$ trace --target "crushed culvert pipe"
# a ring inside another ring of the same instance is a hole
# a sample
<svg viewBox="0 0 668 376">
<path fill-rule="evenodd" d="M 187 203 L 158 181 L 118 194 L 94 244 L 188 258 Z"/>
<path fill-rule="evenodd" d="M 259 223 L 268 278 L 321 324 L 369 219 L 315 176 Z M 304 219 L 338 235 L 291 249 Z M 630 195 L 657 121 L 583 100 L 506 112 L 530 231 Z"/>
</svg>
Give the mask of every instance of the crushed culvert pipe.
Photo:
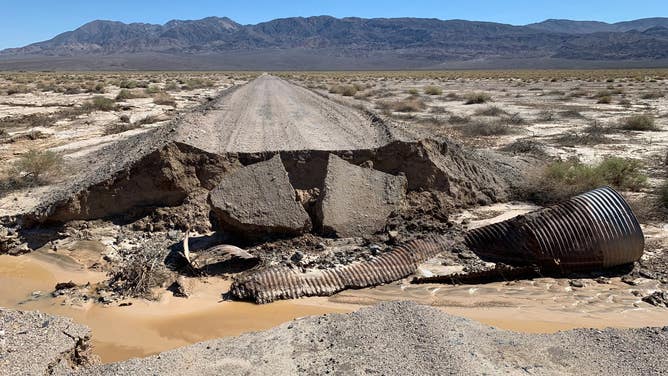
<svg viewBox="0 0 668 376">
<path fill-rule="evenodd" d="M 436 235 L 424 239 L 412 240 L 391 250 L 369 261 L 359 262 L 326 270 L 317 270 L 306 272 L 300 272 L 285 268 L 271 268 L 255 271 L 236 277 L 231 286 L 229 295 L 232 299 L 250 301 L 261 304 L 283 299 L 291 299 L 309 296 L 329 296 L 346 289 L 370 287 L 399 280 L 414 273 L 419 264 L 452 247 L 452 241 L 444 236 Z"/>
<path fill-rule="evenodd" d="M 465 236 L 465 242 L 472 251 L 486 261 L 497 262 L 518 266 L 525 265 L 537 265 L 542 271 L 562 272 L 592 271 L 632 263 L 641 259 L 644 248 L 644 237 L 640 226 L 629 205 L 620 194 L 610 187 L 603 187 L 576 196 L 566 201 L 501 222 L 468 231 Z"/>
</svg>

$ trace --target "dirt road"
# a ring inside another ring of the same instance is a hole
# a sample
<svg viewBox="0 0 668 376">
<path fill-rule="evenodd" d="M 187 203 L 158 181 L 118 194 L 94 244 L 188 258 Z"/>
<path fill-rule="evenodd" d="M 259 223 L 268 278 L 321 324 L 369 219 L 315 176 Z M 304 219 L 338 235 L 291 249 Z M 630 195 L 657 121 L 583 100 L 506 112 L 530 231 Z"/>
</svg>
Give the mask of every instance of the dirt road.
<svg viewBox="0 0 668 376">
<path fill-rule="evenodd" d="M 293 150 L 351 150 L 372 148 L 384 145 L 389 138 L 382 126 L 374 124 L 366 114 L 327 99 L 304 88 L 292 84 L 274 76 L 264 75 L 220 99 L 193 125 L 180 128 L 179 136 L 186 142 L 209 152 L 220 154 L 227 152 L 255 152 Z"/>
</svg>

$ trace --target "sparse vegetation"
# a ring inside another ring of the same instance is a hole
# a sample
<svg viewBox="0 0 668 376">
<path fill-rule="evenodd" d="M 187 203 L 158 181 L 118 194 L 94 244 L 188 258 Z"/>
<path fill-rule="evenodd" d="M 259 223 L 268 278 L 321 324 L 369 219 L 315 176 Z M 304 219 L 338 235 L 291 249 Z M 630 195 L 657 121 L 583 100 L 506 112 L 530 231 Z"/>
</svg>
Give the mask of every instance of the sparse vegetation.
<svg viewBox="0 0 668 376">
<path fill-rule="evenodd" d="M 496 116 L 507 115 L 506 111 L 497 106 L 490 106 L 485 108 L 479 109 L 475 111 L 475 114 L 479 116 Z"/>
<path fill-rule="evenodd" d="M 428 95 L 442 95 L 443 91 L 441 87 L 431 85 L 426 87 L 425 86 L 424 93 Z"/>
<path fill-rule="evenodd" d="M 473 137 L 479 137 L 504 135 L 512 133 L 513 129 L 507 124 L 497 120 L 493 121 L 484 121 L 479 120 L 466 124 L 455 126 L 455 129 L 459 130 L 463 135 Z"/>
<path fill-rule="evenodd" d="M 135 91 L 126 89 L 122 89 L 117 95 L 115 99 L 117 101 L 125 101 L 130 99 L 143 98 L 147 97 L 148 96 L 144 93 L 140 91 Z"/>
<path fill-rule="evenodd" d="M 116 108 L 116 102 L 112 99 L 101 96 L 94 96 L 91 100 L 83 104 L 81 108 L 87 109 L 93 111 L 97 110 L 98 111 L 114 111 Z"/>
<path fill-rule="evenodd" d="M 491 100 L 491 98 L 488 94 L 480 92 L 476 92 L 478 93 L 470 93 L 465 96 L 465 100 L 464 104 L 468 105 L 475 104 L 482 104 L 487 102 Z"/>
<path fill-rule="evenodd" d="M 531 181 L 520 192 L 521 197 L 540 204 L 548 204 L 558 202 L 569 198 L 573 196 L 608 184 L 618 189 L 636 191 L 646 186 L 647 176 L 643 174 L 642 169 L 643 163 L 637 160 L 614 157 L 609 157 L 596 165 L 587 165 L 575 159 L 550 163 L 542 171 L 538 171 Z"/>
<path fill-rule="evenodd" d="M 158 105 L 165 105 L 175 107 L 177 106 L 176 99 L 169 94 L 164 92 L 159 92 L 153 96 L 153 102 Z"/>
<path fill-rule="evenodd" d="M 649 92 L 644 93 L 639 97 L 642 99 L 648 100 L 653 99 L 657 99 L 662 98 L 664 97 L 664 93 L 660 91 L 651 91 Z"/>
<path fill-rule="evenodd" d="M 645 114 L 643 115 L 636 115 L 623 119 L 621 125 L 621 129 L 625 130 L 640 131 L 657 131 L 661 129 L 656 125 L 654 117 L 650 115 Z"/>
<path fill-rule="evenodd" d="M 14 164 L 14 173 L 23 180 L 38 184 L 43 184 L 60 171 L 63 165 L 62 157 L 58 154 L 52 151 L 39 151 L 33 149 L 22 155 Z"/>
<path fill-rule="evenodd" d="M 393 111 L 398 112 L 415 112 L 420 111 L 426 108 L 425 103 L 421 100 L 417 98 L 408 98 L 403 100 L 388 102 L 382 102 L 378 104 L 378 108 L 385 110 Z"/>
</svg>

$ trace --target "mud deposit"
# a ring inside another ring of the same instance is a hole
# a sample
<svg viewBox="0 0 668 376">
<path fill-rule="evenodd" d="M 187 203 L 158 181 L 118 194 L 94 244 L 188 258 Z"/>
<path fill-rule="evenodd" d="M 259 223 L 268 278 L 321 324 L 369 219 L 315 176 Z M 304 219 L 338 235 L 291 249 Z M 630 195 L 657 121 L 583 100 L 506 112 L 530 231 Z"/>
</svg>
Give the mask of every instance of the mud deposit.
<svg viewBox="0 0 668 376">
<path fill-rule="evenodd" d="M 332 304 L 320 299 L 309 299 L 259 306 L 249 303 L 222 301 L 220 292 L 226 290 L 226 281 L 200 280 L 194 295 L 187 300 L 172 297 L 165 293 L 159 301 L 127 300 L 122 303 L 133 303 L 129 306 L 104 306 L 90 302 L 79 305 L 66 305 L 63 298 L 52 298 L 50 293 L 58 281 L 68 281 L 83 284 L 104 279 L 104 274 L 86 271 L 69 266 L 57 265 L 30 255 L 15 257 L 3 255 L 0 259 L 0 307 L 17 309 L 25 311 L 36 310 L 56 315 L 70 317 L 92 329 L 93 352 L 101 358 L 102 362 L 110 362 L 144 356 L 210 339 L 267 329 L 299 317 L 334 312 L 348 312 L 355 308 L 344 304 Z"/>
</svg>

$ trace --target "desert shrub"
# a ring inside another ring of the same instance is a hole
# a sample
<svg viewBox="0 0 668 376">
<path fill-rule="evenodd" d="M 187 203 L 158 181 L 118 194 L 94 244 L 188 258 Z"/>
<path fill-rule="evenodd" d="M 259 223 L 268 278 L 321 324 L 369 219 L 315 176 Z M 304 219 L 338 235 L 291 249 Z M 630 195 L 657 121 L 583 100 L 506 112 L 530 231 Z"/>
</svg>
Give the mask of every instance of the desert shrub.
<svg viewBox="0 0 668 376">
<path fill-rule="evenodd" d="M 516 113 L 509 116 L 505 117 L 505 121 L 509 124 L 516 125 L 526 124 L 526 120 L 518 113 Z"/>
<path fill-rule="evenodd" d="M 448 122 L 451 124 L 465 124 L 470 122 L 471 120 L 471 118 L 467 116 L 453 115 L 452 115 L 448 118 Z"/>
<path fill-rule="evenodd" d="M 595 145 L 607 143 L 611 141 L 609 137 L 605 135 L 612 130 L 601 125 L 597 121 L 595 123 L 583 129 L 582 132 L 567 132 L 553 138 L 554 142 L 564 146 L 574 147 L 580 145 Z"/>
<path fill-rule="evenodd" d="M 417 98 L 407 98 L 407 99 L 395 101 L 383 102 L 378 103 L 377 106 L 382 109 L 387 110 L 398 112 L 417 112 L 422 110 L 426 108 L 425 103 L 421 100 Z"/>
<path fill-rule="evenodd" d="M 418 89 L 414 88 L 412 88 L 406 91 L 406 92 L 411 95 L 419 95 L 419 93 Z"/>
<path fill-rule="evenodd" d="M 499 121 L 493 121 L 489 122 L 483 121 L 475 121 L 468 124 L 463 124 L 454 127 L 458 130 L 463 134 L 467 136 L 477 137 L 482 136 L 493 136 L 504 135 L 512 133 L 513 129 L 509 125 Z"/>
<path fill-rule="evenodd" d="M 159 92 L 153 96 L 153 102 L 158 105 L 165 105 L 169 106 L 176 107 L 177 104 L 174 98 L 170 94 L 163 92 Z"/>
<path fill-rule="evenodd" d="M 133 89 L 138 87 L 139 85 L 140 84 L 136 81 L 132 80 L 123 80 L 119 83 L 119 87 L 123 89 Z"/>
<path fill-rule="evenodd" d="M 156 85 L 150 85 L 143 91 L 148 95 L 152 95 L 161 92 L 161 88 Z"/>
<path fill-rule="evenodd" d="M 30 91 L 29 87 L 25 85 L 15 85 L 8 87 L 6 90 L 7 95 L 22 94 L 29 93 Z"/>
<path fill-rule="evenodd" d="M 444 98 L 447 100 L 452 101 L 457 101 L 462 99 L 458 94 L 453 92 L 450 92 L 446 94 Z"/>
<path fill-rule="evenodd" d="M 202 88 L 213 87 L 215 84 L 212 80 L 200 78 L 192 78 L 185 81 L 185 85 L 181 87 L 184 90 L 190 90 Z"/>
<path fill-rule="evenodd" d="M 134 91 L 126 89 L 125 89 L 120 90 L 120 91 L 115 98 L 116 101 L 125 101 L 131 99 L 141 98 L 145 98 L 147 95 L 139 90 L 140 91 Z"/>
<path fill-rule="evenodd" d="M 141 248 L 142 249 L 131 255 L 110 272 L 109 285 L 114 291 L 123 296 L 139 297 L 152 299 L 155 298 L 152 289 L 161 286 L 167 282 L 169 275 L 163 261 L 165 256 L 162 250 L 156 247 Z"/>
<path fill-rule="evenodd" d="M 506 111 L 497 106 L 490 106 L 485 108 L 479 109 L 475 111 L 475 115 L 484 116 L 497 116 L 506 115 L 507 113 Z"/>
<path fill-rule="evenodd" d="M 622 120 L 621 129 L 627 130 L 640 131 L 658 131 L 659 129 L 655 122 L 654 116 L 648 115 L 633 115 L 635 116 L 628 117 Z"/>
<path fill-rule="evenodd" d="M 523 138 L 524 139 L 519 139 L 503 147 L 501 150 L 515 154 L 528 154 L 540 157 L 546 157 L 547 155 L 544 144 L 533 139 Z"/>
<path fill-rule="evenodd" d="M 568 118 L 572 118 L 581 119 L 585 117 L 577 110 L 569 109 L 571 110 L 565 110 L 560 112 L 559 114 L 561 117 Z"/>
<path fill-rule="evenodd" d="M 337 94 L 345 96 L 354 96 L 358 91 L 358 90 L 355 86 L 351 85 L 335 85 L 331 87 L 330 86 L 329 92 L 335 94 Z"/>
<path fill-rule="evenodd" d="M 430 86 L 425 87 L 424 92 L 428 95 L 441 95 L 443 92 L 442 88 L 437 86 L 430 85 Z"/>
<path fill-rule="evenodd" d="M 121 121 L 120 123 L 112 123 L 105 126 L 104 134 L 106 135 L 117 134 L 125 132 L 134 129 L 138 128 L 142 125 L 140 124 Z"/>
<path fill-rule="evenodd" d="M 465 102 L 463 103 L 467 105 L 476 104 L 480 104 L 485 103 L 491 100 L 491 98 L 488 94 L 480 92 L 476 92 L 478 93 L 470 93 L 464 96 Z"/>
<path fill-rule="evenodd" d="M 63 163 L 62 157 L 58 154 L 52 151 L 38 151 L 33 149 L 22 155 L 14 164 L 14 173 L 24 179 L 39 184 L 46 182 L 51 177 L 56 174 L 61 170 Z"/>
<path fill-rule="evenodd" d="M 602 104 L 610 104 L 612 101 L 612 97 L 608 95 L 606 96 L 604 96 L 598 97 L 598 99 L 597 103 Z"/>
<path fill-rule="evenodd" d="M 176 82 L 172 81 L 166 84 L 165 89 L 167 91 L 179 91 L 180 89 L 179 85 Z"/>
<path fill-rule="evenodd" d="M 553 111 L 545 110 L 539 113 L 537 117 L 538 120 L 547 122 L 552 121 L 556 119 L 556 116 L 554 112 Z"/>
<path fill-rule="evenodd" d="M 659 91 L 652 91 L 650 92 L 644 93 L 639 97 L 642 99 L 657 99 L 662 98 L 664 97 L 664 93 Z"/>
<path fill-rule="evenodd" d="M 571 159 L 564 161 L 557 161 L 549 164 L 541 171 L 535 173 L 520 190 L 520 198 L 541 204 L 549 204 L 565 200 L 573 196 L 605 185 L 609 185 L 619 189 L 636 191 L 645 186 L 648 177 L 642 173 L 642 163 L 638 160 L 610 157 L 595 165 L 587 165 L 575 159 Z"/>
<path fill-rule="evenodd" d="M 114 111 L 116 108 L 116 102 L 112 99 L 101 96 L 95 96 L 89 101 L 85 103 L 82 107 L 89 110 L 93 111 L 97 110 L 98 111 Z"/>
<path fill-rule="evenodd" d="M 66 95 L 73 95 L 80 94 L 82 91 L 80 87 L 76 86 L 70 86 L 65 88 L 64 93 Z"/>
</svg>

